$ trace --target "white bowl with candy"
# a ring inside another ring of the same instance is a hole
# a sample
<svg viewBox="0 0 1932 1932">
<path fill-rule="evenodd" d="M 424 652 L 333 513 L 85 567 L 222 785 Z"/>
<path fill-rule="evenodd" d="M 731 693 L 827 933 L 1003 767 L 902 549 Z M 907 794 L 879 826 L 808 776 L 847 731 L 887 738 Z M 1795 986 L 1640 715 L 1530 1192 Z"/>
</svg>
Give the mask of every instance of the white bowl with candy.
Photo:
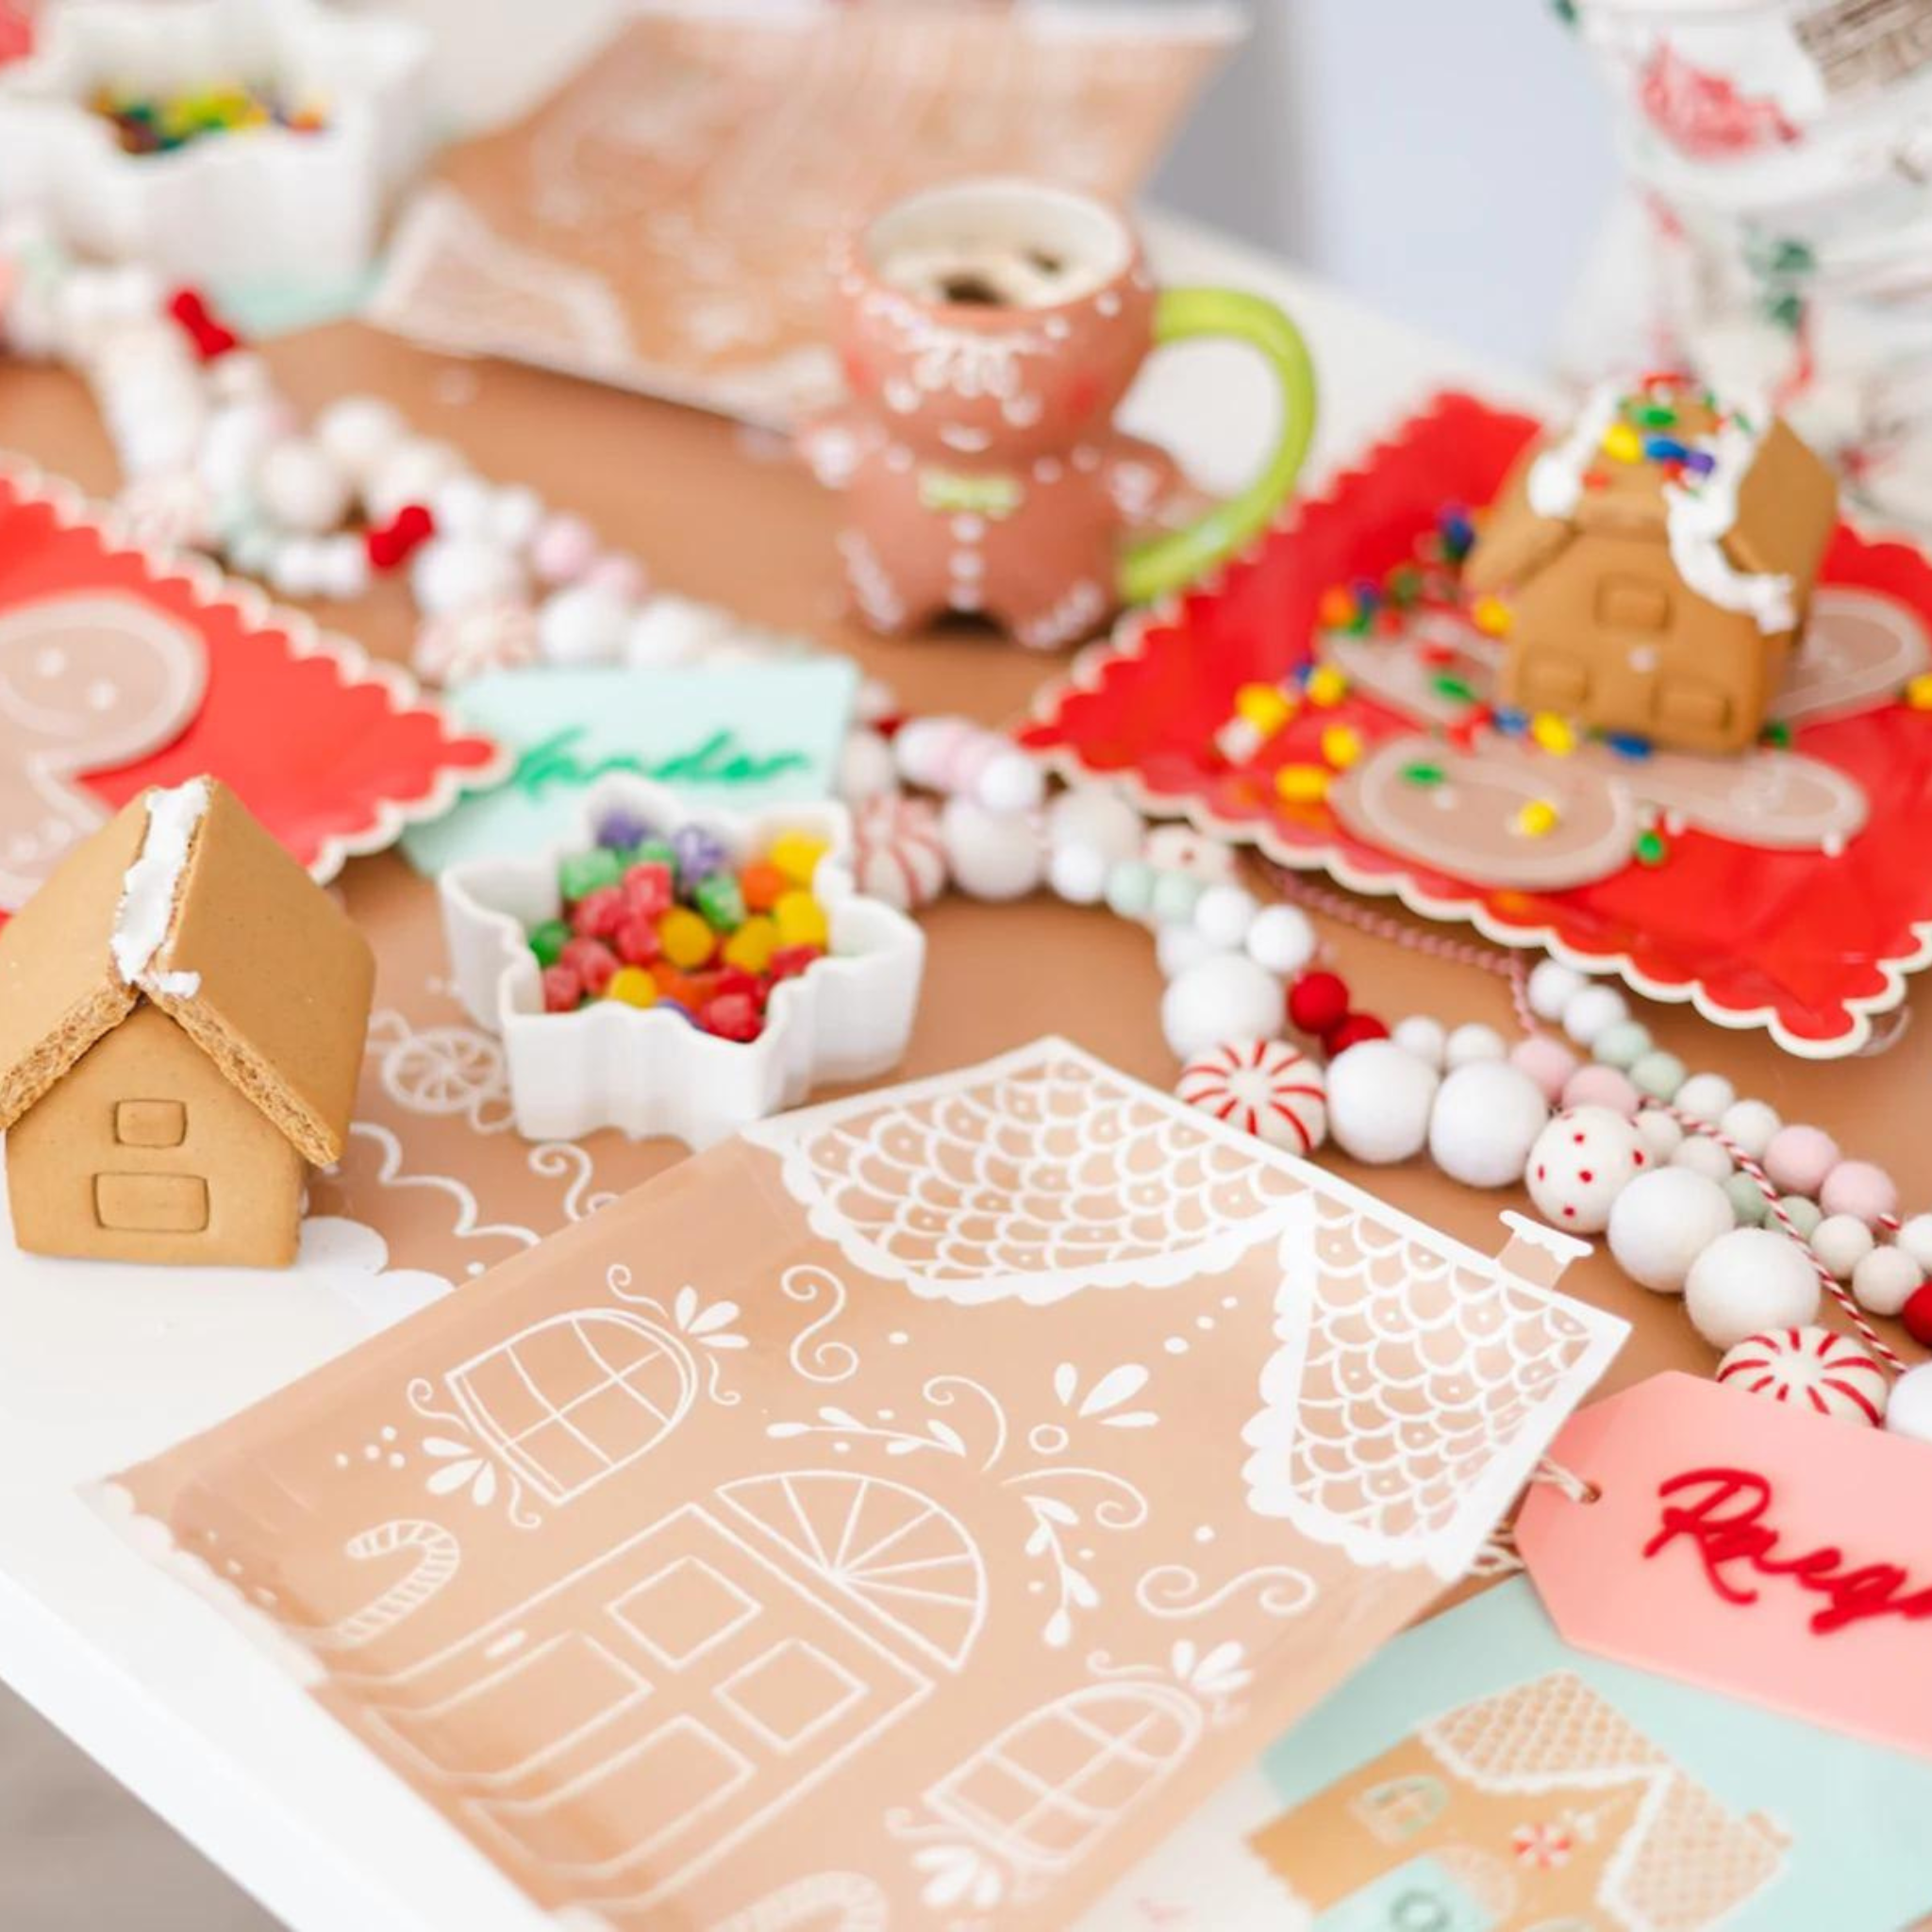
<svg viewBox="0 0 1932 1932">
<path fill-rule="evenodd" d="M 688 809 L 664 788 L 617 774 L 591 788 L 577 835 L 537 855 L 461 861 L 439 880 L 445 933 L 458 995 L 474 1020 L 503 1038 L 516 1127 L 530 1140 L 572 1139 L 608 1125 L 634 1137 L 667 1135 L 698 1149 L 804 1099 L 816 1085 L 882 1074 L 903 1057 L 916 1012 L 925 946 L 918 927 L 897 910 L 856 891 L 850 879 L 850 817 L 839 804 L 779 807 L 750 816 Z"/>
</svg>

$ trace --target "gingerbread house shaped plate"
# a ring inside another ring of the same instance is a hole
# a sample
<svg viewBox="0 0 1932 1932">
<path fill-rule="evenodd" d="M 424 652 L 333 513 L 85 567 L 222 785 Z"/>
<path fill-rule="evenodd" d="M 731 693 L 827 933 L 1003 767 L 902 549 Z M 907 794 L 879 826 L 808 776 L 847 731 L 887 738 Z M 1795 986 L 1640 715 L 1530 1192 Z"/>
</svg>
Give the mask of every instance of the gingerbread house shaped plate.
<svg viewBox="0 0 1932 1932">
<path fill-rule="evenodd" d="M 1113 781 L 1154 815 L 1174 816 L 1364 892 L 1393 895 L 1425 918 L 1469 922 L 1500 944 L 1540 948 L 1733 1027 L 1764 1027 L 1789 1051 L 1821 1058 L 1856 1052 L 1932 957 L 1932 878 L 1920 849 L 1932 798 L 1932 713 L 1905 697 L 1932 662 L 1932 563 L 1913 548 L 1838 524 L 1809 588 L 1808 627 L 1773 708 L 1774 741 L 1739 754 L 1703 755 L 1584 741 L 1555 754 L 1500 728 L 1508 716 L 1506 650 L 1465 620 L 1433 611 L 1394 634 L 1324 635 L 1319 617 L 1325 592 L 1409 566 L 1447 507 L 1492 504 L 1540 430 L 1534 420 L 1451 393 L 1403 425 L 1215 579 L 1178 602 L 1132 617 L 1042 693 L 1023 741 L 1071 779 Z M 1333 706 L 1311 704 L 1258 749 L 1232 758 L 1216 742 L 1242 685 L 1291 680 L 1319 654 L 1346 672 L 1347 691 Z M 1576 537 L 1589 592 L 1657 610 L 1652 575 L 1608 568 L 1602 533 Z M 1349 725 L 1362 754 L 1319 798 L 1276 788 L 1283 766 L 1324 767 L 1324 733 Z M 1551 837 L 1520 837 L 1523 808 L 1536 802 L 1558 828 Z M 1741 684 L 1706 676 L 1686 699 L 1739 697 Z M 1536 675 L 1564 679 L 1574 668 L 1535 655 Z M 1796 585 L 1805 558 L 1765 554 Z"/>
<path fill-rule="evenodd" d="M 980 1067 L 782 1117 L 686 1161 L 239 1419 L 118 1478 L 117 1505 L 147 1521 L 141 1541 L 268 1644 L 354 1735 L 541 1907 L 583 1926 L 825 1924 L 1057 1929 L 1307 1705 L 1457 1575 L 1619 1341 L 1620 1325 L 1052 1040 Z"/>
</svg>

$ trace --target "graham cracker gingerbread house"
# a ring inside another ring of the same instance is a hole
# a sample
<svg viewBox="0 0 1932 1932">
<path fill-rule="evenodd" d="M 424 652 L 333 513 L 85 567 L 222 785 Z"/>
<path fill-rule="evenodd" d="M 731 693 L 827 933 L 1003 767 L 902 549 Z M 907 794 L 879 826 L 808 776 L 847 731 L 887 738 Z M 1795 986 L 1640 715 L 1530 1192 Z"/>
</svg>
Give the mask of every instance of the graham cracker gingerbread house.
<svg viewBox="0 0 1932 1932">
<path fill-rule="evenodd" d="M 1837 521 L 1837 486 L 1829 470 L 1778 417 L 1754 407 L 1724 408 L 1707 391 L 1672 377 L 1600 389 L 1567 433 L 1532 446 L 1508 477 L 1464 567 L 1467 590 L 1500 605 L 1495 623 L 1507 639 L 1500 694 L 1510 707 L 1558 714 L 1602 730 L 1691 752 L 1734 752 L 1753 744 L 1778 692 Z"/>
<path fill-rule="evenodd" d="M 375 961 L 362 934 L 221 783 L 200 778 L 142 794 L 75 849 L 0 934 L 0 1115 L 15 1237 L 21 1248 L 41 1254 L 143 1262 L 285 1266 L 294 1258 L 307 1163 L 332 1164 L 342 1152 L 372 999 Z"/>
<path fill-rule="evenodd" d="M 1760 1816 L 1735 1814 L 1575 1674 L 1557 1670 L 1450 1711 L 1254 1835 L 1253 1849 L 1291 1891 L 1317 1910 L 1317 1925 L 1482 1925 L 1493 1932 L 1554 1932 L 1557 1927 L 1624 1932 L 1716 1932 L 1777 1879 L 1786 1858 L 1785 1835 Z"/>
</svg>

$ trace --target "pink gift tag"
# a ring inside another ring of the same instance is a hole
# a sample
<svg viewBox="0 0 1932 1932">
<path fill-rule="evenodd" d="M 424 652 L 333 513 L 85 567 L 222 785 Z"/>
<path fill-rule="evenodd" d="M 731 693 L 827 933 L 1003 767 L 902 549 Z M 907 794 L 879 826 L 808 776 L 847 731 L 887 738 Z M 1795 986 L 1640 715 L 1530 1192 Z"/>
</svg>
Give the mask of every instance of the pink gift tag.
<svg viewBox="0 0 1932 1932">
<path fill-rule="evenodd" d="M 1893 1435 L 1818 1418 L 1685 1374 L 1663 1374 L 1576 1413 L 1555 1440 L 1549 1458 L 1598 1490 L 1596 1501 L 1581 1503 L 1553 1485 L 1533 1485 L 1519 1514 L 1516 1543 L 1561 1635 L 1581 1648 L 1746 1699 L 1879 1743 L 1932 1756 L 1932 1448 Z"/>
</svg>

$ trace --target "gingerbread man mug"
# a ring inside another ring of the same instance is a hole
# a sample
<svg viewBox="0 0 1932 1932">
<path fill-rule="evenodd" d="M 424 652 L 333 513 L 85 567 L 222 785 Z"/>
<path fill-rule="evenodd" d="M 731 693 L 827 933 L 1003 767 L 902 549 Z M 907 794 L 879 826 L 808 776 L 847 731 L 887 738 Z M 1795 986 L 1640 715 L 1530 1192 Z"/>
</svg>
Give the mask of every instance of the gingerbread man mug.
<svg viewBox="0 0 1932 1932">
<path fill-rule="evenodd" d="M 1291 490 L 1305 459 L 1315 421 L 1314 384 L 1305 341 L 1282 310 L 1252 293 L 1199 288 L 1156 289 L 1130 225 L 1108 206 L 1068 191 L 1020 179 L 986 178 L 946 184 L 906 197 L 845 242 L 837 270 L 838 335 L 849 402 L 802 430 L 802 448 L 820 480 L 845 492 L 849 510 L 838 542 L 856 606 L 874 629 L 905 634 L 951 610 L 982 614 L 1027 646 L 1049 650 L 1091 633 L 1123 603 L 1142 602 L 1182 586 L 1256 535 Z M 1239 339 L 1262 354 L 1283 389 L 1282 428 L 1256 480 L 1183 527 L 1147 531 L 1179 477 L 1166 451 L 1115 428 L 1112 419 L 1150 351 L 1165 343 L 1215 335 Z"/>
</svg>

